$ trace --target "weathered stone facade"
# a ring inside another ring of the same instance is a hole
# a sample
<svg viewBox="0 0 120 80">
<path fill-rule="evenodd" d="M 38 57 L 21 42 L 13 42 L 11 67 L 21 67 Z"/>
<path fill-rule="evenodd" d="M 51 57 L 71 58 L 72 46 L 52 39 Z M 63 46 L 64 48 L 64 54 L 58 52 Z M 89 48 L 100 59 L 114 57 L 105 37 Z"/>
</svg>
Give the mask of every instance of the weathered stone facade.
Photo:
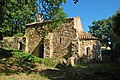
<svg viewBox="0 0 120 80">
<path fill-rule="evenodd" d="M 71 18 L 67 19 L 67 22 L 62 24 L 58 27 L 56 29 L 54 32 L 49 32 L 46 36 L 44 31 L 47 29 L 48 29 L 49 26 L 47 26 L 46 22 L 41 22 L 44 20 L 38 19 L 41 21 L 32 23 L 26 25 L 26 28 L 24 37 L 12 37 L 8 39 L 3 38 L 5 39 L 3 41 L 4 43 L 7 39 L 6 44 L 8 41 L 9 45 L 7 44 L 8 47 L 10 47 L 21 50 L 25 52 L 29 53 L 42 58 L 56 58 L 54 57 L 60 58 L 64 58 L 70 62 L 72 60 L 72 65 L 74 64 L 73 61 L 74 62 L 83 57 L 90 59 L 92 59 L 96 57 L 99 54 L 100 50 L 100 43 L 99 39 L 95 37 L 88 33 L 84 32 L 81 21 L 79 17 L 74 17 L 76 18 Z M 74 61 L 73 60 L 74 58 Z"/>
<path fill-rule="evenodd" d="M 62 57 L 66 59 L 70 58 L 71 57 L 76 57 L 76 59 L 81 57 L 86 56 L 91 57 L 92 54 L 96 54 L 99 53 L 100 49 L 100 43 L 99 39 L 93 36 L 88 33 L 85 33 L 82 27 L 81 21 L 79 17 L 74 17 L 76 18 L 69 18 L 66 23 L 61 24 L 61 26 L 57 27 L 57 29 L 53 32 L 49 32 L 47 35 L 43 36 L 44 34 L 44 32 L 43 32 L 47 25 L 46 26 L 45 22 L 37 22 L 28 24 L 27 23 L 26 28 L 27 26 L 25 34 L 26 40 L 25 52 L 30 53 L 37 56 L 46 58 L 47 57 L 51 58 L 53 57 L 57 57 L 61 58 Z"/>
<path fill-rule="evenodd" d="M 79 35 L 80 45 L 80 49 L 81 53 L 80 56 L 86 55 L 90 56 L 90 55 L 95 53 L 95 54 L 100 52 L 100 41 L 96 38 L 92 36 L 91 35 L 91 34 L 83 32 L 82 31 Z"/>
<path fill-rule="evenodd" d="M 0 48 L 7 48 L 14 49 L 18 50 L 25 51 L 26 43 L 26 37 L 23 37 L 14 36 L 10 37 L 4 37 L 2 41 L 0 41 Z"/>
</svg>

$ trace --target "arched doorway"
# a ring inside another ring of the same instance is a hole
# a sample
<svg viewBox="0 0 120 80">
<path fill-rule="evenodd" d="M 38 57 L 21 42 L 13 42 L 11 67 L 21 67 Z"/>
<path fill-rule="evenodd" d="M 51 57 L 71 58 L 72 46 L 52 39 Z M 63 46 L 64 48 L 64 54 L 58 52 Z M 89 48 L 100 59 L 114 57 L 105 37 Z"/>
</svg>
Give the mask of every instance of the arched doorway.
<svg viewBox="0 0 120 80">
<path fill-rule="evenodd" d="M 90 54 L 90 47 L 87 47 L 86 52 L 87 52 L 87 56 L 91 55 Z"/>
</svg>

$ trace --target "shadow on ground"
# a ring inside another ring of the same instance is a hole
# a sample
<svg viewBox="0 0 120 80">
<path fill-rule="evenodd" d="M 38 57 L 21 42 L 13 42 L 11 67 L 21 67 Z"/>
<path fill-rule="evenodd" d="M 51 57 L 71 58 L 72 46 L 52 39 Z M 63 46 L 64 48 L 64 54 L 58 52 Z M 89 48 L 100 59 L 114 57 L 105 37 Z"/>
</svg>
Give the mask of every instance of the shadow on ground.
<svg viewBox="0 0 120 80">
<path fill-rule="evenodd" d="M 96 67 L 97 66 L 88 67 L 91 66 L 92 64 L 90 65 L 86 64 L 89 66 L 85 68 L 77 67 L 69 67 L 65 68 L 58 70 L 60 69 L 56 70 L 49 69 L 42 71 L 42 73 L 45 77 L 46 76 L 51 80 L 120 80 L 120 75 L 119 77 L 120 73 L 120 69 L 113 69 L 113 71 L 111 66 L 109 67 L 111 68 L 107 68 L 103 67 L 106 65 L 104 63 L 103 66 L 99 67 L 98 66 Z M 110 65 L 112 64 L 108 64 Z"/>
<path fill-rule="evenodd" d="M 33 73 L 38 74 L 41 76 L 43 76 L 49 78 L 51 80 L 120 80 L 120 63 L 109 62 L 105 63 L 88 63 L 84 64 L 82 63 L 77 65 L 73 67 L 67 66 L 61 65 L 63 66 L 57 66 L 57 68 L 48 68 L 40 70 L 36 69 L 36 67 L 41 67 L 39 64 L 39 66 L 34 63 L 25 61 L 21 61 L 18 59 L 12 58 L 12 54 L 9 54 L 13 51 L 12 50 L 8 50 L 0 49 L 0 74 L 9 75 L 23 73 L 29 74 L 28 75 Z"/>
<path fill-rule="evenodd" d="M 14 50 L 7 50 L 0 48 L 0 59 L 5 58 L 13 57 L 12 56 L 11 52 Z"/>
<path fill-rule="evenodd" d="M 13 56 L 11 52 L 14 50 L 7 50 L 0 48 L 0 74 L 3 73 L 6 75 L 17 74 L 21 72 L 29 74 L 32 72 L 35 72 L 37 70 L 33 69 L 36 67 L 35 63 L 23 61 L 19 59 L 14 58 L 11 56 Z"/>
</svg>

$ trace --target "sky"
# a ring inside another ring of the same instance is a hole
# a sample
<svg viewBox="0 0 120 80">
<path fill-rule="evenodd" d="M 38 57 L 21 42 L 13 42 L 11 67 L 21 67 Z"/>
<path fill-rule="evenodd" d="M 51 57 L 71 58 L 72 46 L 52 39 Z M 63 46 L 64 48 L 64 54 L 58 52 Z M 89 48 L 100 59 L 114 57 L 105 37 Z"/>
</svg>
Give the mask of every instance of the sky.
<svg viewBox="0 0 120 80">
<path fill-rule="evenodd" d="M 66 13 L 68 17 L 72 17 L 79 16 L 81 18 L 82 24 L 83 27 L 85 32 L 89 31 L 89 27 L 87 26 L 91 25 L 94 20 L 100 20 L 105 18 L 109 18 L 108 17 L 113 15 L 120 7 L 120 0 L 78 0 L 80 1 L 76 4 L 73 3 L 73 0 L 67 0 L 67 3 L 64 4 L 63 7 L 64 12 Z"/>
</svg>

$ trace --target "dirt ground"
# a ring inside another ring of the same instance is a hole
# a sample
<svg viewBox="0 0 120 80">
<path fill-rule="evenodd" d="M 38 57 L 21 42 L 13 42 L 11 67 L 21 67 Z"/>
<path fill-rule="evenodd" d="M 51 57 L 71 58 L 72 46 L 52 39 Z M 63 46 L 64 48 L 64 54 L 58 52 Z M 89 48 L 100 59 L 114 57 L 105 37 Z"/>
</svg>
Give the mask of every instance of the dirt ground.
<svg viewBox="0 0 120 80">
<path fill-rule="evenodd" d="M 120 80 L 120 63 L 108 62 L 102 63 L 104 62 L 98 63 L 81 63 L 72 67 L 69 66 L 65 67 L 67 66 L 62 66 L 55 68 L 57 67 L 48 67 L 39 63 L 32 63 L 16 60 L 12 61 L 12 58 L 11 60 L 9 59 L 10 60 L 5 59 L 1 59 L 0 62 L 0 80 L 29 80 L 27 79 L 32 80 Z"/>
</svg>

